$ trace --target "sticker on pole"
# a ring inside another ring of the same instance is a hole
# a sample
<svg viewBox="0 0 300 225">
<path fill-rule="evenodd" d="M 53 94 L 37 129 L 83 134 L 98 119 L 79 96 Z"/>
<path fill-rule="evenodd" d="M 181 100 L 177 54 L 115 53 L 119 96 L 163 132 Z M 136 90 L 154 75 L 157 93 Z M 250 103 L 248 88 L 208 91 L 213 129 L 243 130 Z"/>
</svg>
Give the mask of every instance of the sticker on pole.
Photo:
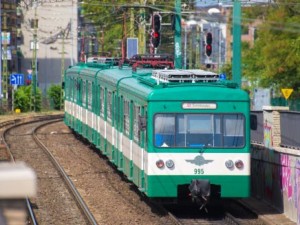
<svg viewBox="0 0 300 225">
<path fill-rule="evenodd" d="M 293 91 L 293 89 L 289 88 L 284 88 L 282 89 L 281 90 L 281 91 L 283 95 L 286 100 L 289 98 Z"/>
</svg>

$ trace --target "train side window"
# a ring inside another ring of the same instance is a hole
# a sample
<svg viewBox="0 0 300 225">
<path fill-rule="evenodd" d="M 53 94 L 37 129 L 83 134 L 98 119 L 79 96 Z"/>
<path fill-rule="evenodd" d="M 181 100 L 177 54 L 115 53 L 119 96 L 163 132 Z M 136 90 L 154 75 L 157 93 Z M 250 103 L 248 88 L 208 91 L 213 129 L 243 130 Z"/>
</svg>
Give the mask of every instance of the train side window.
<svg viewBox="0 0 300 225">
<path fill-rule="evenodd" d="M 88 105 L 88 109 L 92 109 L 92 84 L 93 83 L 89 82 L 87 84 L 87 93 L 88 97 L 87 95 L 88 99 L 88 103 L 87 101 Z"/>
<path fill-rule="evenodd" d="M 82 103 L 82 93 L 81 95 L 82 91 L 82 81 L 79 79 L 77 79 L 76 84 L 76 90 L 77 90 L 75 98 L 76 100 L 75 102 L 79 101 L 77 102 Z"/>
<path fill-rule="evenodd" d="M 86 83 L 84 80 L 82 83 L 82 94 L 81 92 L 82 99 L 81 99 L 83 107 L 84 106 L 86 106 Z"/>
<path fill-rule="evenodd" d="M 133 136 L 134 140 L 138 143 L 140 143 L 140 131 L 139 127 L 140 111 L 140 106 L 138 106 L 134 105 L 134 107 L 133 114 L 134 112 L 133 119 L 134 119 L 133 124 Z"/>
<path fill-rule="evenodd" d="M 107 94 L 107 121 L 111 122 L 112 116 L 112 92 L 108 91 Z"/>
<path fill-rule="evenodd" d="M 142 131 L 144 131 L 146 129 L 147 125 L 146 117 L 144 116 L 139 116 L 138 125 L 139 129 Z"/>
<path fill-rule="evenodd" d="M 144 147 L 147 151 L 148 142 L 147 133 L 147 107 L 142 107 L 142 112 L 144 112 L 143 115 L 144 113 L 143 117 L 144 116 L 146 122 L 145 126 L 145 130 L 144 133 L 143 131 L 141 135 L 144 143 Z"/>
<path fill-rule="evenodd" d="M 104 100 L 105 89 L 102 87 L 100 89 L 100 105 L 101 103 L 100 110 L 100 115 L 104 118 L 105 101 Z"/>
<path fill-rule="evenodd" d="M 124 121 L 123 124 L 123 129 L 124 135 L 125 133 L 128 137 L 130 133 L 130 123 L 129 108 L 129 101 L 125 100 L 124 99 L 123 108 Z"/>
</svg>

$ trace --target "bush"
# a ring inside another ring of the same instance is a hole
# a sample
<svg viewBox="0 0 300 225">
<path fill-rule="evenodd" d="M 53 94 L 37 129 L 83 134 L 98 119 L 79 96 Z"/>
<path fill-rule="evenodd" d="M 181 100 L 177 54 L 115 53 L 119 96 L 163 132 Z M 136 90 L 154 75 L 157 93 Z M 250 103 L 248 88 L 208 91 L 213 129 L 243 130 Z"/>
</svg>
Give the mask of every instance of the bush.
<svg viewBox="0 0 300 225">
<path fill-rule="evenodd" d="M 21 112 L 27 112 L 34 109 L 35 108 L 35 111 L 41 111 L 41 93 L 40 89 L 37 88 L 36 97 L 35 107 L 33 105 L 33 95 L 31 89 L 31 85 L 29 86 L 22 86 L 17 89 L 14 93 L 14 109 L 20 108 Z"/>
<path fill-rule="evenodd" d="M 48 89 L 47 93 L 49 97 L 53 103 L 54 105 L 53 104 L 54 109 L 59 110 L 61 109 L 63 105 L 62 90 L 61 85 L 53 85 Z"/>
</svg>

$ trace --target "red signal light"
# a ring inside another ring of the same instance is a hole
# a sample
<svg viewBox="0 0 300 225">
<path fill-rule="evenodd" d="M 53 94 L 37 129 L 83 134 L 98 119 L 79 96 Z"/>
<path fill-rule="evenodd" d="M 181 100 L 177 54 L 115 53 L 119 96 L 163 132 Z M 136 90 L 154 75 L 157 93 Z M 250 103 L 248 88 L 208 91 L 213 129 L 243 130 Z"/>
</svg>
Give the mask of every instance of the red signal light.
<svg viewBox="0 0 300 225">
<path fill-rule="evenodd" d="M 153 35 L 154 38 L 159 38 L 159 32 L 154 32 Z"/>
<path fill-rule="evenodd" d="M 151 42 L 153 46 L 153 47 L 157 48 L 159 46 L 160 42 L 160 32 L 155 31 L 152 33 Z"/>
<path fill-rule="evenodd" d="M 212 53 L 212 45 L 211 44 L 207 44 L 206 47 L 206 55 L 209 57 Z"/>
</svg>

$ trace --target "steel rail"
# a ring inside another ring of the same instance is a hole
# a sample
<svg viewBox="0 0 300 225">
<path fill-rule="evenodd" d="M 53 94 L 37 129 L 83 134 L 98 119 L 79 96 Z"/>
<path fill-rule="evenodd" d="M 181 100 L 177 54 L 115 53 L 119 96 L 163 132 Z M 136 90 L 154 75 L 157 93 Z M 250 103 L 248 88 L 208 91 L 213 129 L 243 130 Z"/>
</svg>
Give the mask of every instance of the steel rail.
<svg viewBox="0 0 300 225">
<path fill-rule="evenodd" d="M 36 142 L 49 156 L 54 166 L 58 169 L 61 174 L 62 177 L 65 181 L 70 191 L 71 191 L 82 211 L 86 217 L 90 224 L 97 225 L 98 225 L 94 217 L 85 203 L 80 194 L 77 190 L 75 186 L 72 181 L 61 166 L 60 165 L 53 155 L 48 149 L 40 140 L 37 136 L 37 130 L 52 123 L 60 122 L 62 120 L 61 119 L 53 121 L 47 122 L 35 128 L 32 132 L 33 137 Z"/>
<path fill-rule="evenodd" d="M 51 119 L 59 117 L 63 117 L 63 115 L 59 115 L 51 115 L 41 116 L 37 116 L 32 119 L 30 117 L 30 121 L 25 121 L 29 119 L 28 118 L 16 119 L 5 121 L 0 123 L 0 128 L 3 129 L 8 126 L 10 126 L 4 130 L 2 134 L 1 132 L 1 140 L 5 146 L 9 155 L 10 159 L 11 162 L 15 163 L 15 160 L 10 150 L 10 148 L 6 141 L 5 136 L 10 130 L 14 128 L 22 125 L 49 119 Z M 29 199 L 27 196 L 25 200 L 30 220 L 33 225 L 38 225 L 36 218 Z"/>
</svg>

